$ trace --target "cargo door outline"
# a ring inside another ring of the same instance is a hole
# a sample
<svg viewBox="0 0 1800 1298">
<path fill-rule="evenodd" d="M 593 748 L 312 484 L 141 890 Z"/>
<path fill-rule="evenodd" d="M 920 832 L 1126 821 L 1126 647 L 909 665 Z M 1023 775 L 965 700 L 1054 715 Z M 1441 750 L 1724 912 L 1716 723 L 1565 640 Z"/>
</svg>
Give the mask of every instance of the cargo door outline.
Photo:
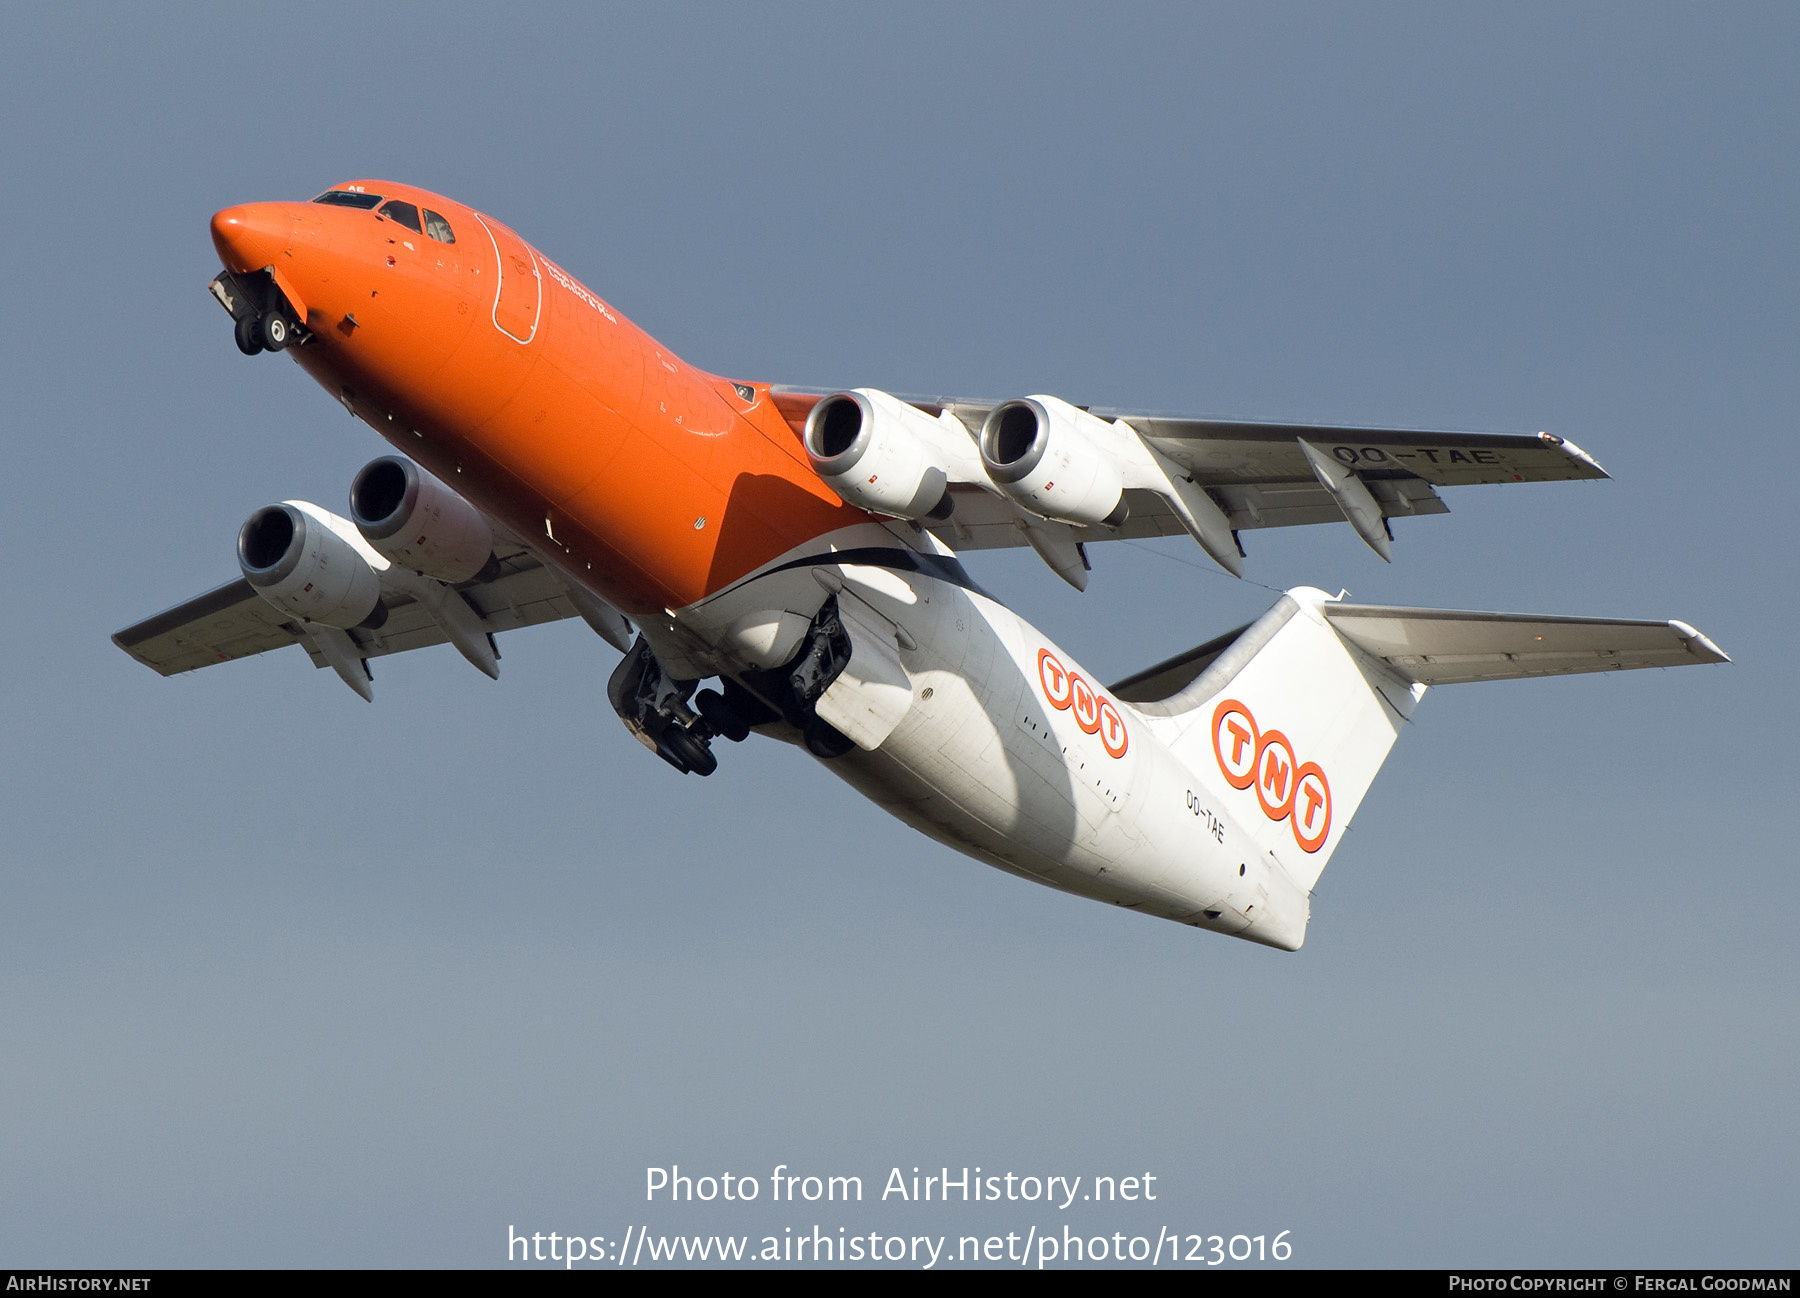
<svg viewBox="0 0 1800 1298">
<path fill-rule="evenodd" d="M 530 262 L 535 301 L 529 329 L 522 338 L 499 320 L 499 312 L 506 293 L 505 255 L 500 248 L 498 237 L 486 218 L 475 212 L 477 219 L 487 233 L 495 253 L 497 270 L 496 289 L 491 318 L 496 330 L 524 346 L 532 341 L 541 318 L 542 298 L 542 277 L 533 249 L 504 225 L 499 226 Z M 515 299 L 519 292 L 515 288 Z"/>
</svg>

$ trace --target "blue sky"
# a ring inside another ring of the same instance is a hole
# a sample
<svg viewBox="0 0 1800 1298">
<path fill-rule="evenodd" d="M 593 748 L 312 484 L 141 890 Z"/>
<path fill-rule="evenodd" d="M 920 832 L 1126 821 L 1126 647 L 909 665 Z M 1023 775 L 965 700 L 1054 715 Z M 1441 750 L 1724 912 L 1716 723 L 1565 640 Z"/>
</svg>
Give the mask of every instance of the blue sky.
<svg viewBox="0 0 1800 1298">
<path fill-rule="evenodd" d="M 781 1235 L 789 1226 L 989 1234 L 1050 1227 L 1272 1235 L 1286 1229 L 1305 1265 L 1793 1265 L 1797 996 L 1791 427 L 1797 399 L 1800 19 L 1788 5 L 932 6 L 379 7 L 8 7 L 0 21 L 0 160 L 9 176 L 0 359 L 10 410 L 0 523 L 8 564 L 0 984 L 0 1265 L 499 1265 L 508 1227 L 619 1238 L 627 1227 Z M 1564 434 L 1606 465 L 1614 482 L 1449 492 L 1450 516 L 1399 523 L 1391 568 L 1342 527 L 1251 534 L 1245 583 L 1177 543 L 1103 548 L 1081 596 L 1025 555 L 973 555 L 974 574 L 1107 679 L 1254 617 L 1282 586 L 1309 582 L 1374 602 L 1686 619 L 1735 656 L 1730 667 L 1447 688 L 1428 696 L 1320 884 L 1306 949 L 1288 956 L 1063 897 L 971 863 L 892 822 L 798 752 L 753 740 L 706 782 L 677 776 L 629 739 L 603 698 L 615 653 L 579 624 L 511 634 L 497 684 L 444 648 L 380 663 L 372 708 L 291 652 L 162 681 L 110 646 L 111 631 L 232 576 L 235 528 L 256 506 L 297 495 L 340 510 L 354 471 L 385 448 L 283 357 L 242 358 L 206 286 L 213 210 L 366 175 L 405 179 L 492 211 L 690 361 L 730 376 L 1236 416 Z M 766 1176 L 776 1164 L 881 1183 L 892 1166 L 1160 1178 L 1156 1206 L 645 1205 L 646 1166 Z"/>
</svg>

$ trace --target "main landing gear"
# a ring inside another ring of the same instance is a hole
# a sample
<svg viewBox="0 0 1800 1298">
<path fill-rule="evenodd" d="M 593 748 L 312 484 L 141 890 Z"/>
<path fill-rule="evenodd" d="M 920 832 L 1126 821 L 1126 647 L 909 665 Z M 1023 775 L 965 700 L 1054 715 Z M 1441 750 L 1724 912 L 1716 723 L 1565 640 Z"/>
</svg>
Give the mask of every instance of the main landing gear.
<svg viewBox="0 0 1800 1298">
<path fill-rule="evenodd" d="M 723 677 L 720 688 L 694 692 L 698 681 L 672 679 L 641 635 L 613 672 L 607 687 L 609 701 L 637 739 L 680 772 L 711 775 L 719 763 L 710 746 L 714 737 L 737 743 L 747 738 L 752 726 L 784 721 L 798 731 L 807 750 L 823 761 L 841 757 L 854 747 L 854 742 L 816 714 L 817 701 L 848 665 L 853 647 L 832 595 L 820 609 L 795 657 L 783 668 L 746 674 L 743 682 Z"/>
<path fill-rule="evenodd" d="M 726 682 L 726 693 L 707 689 L 694 696 L 695 681 L 679 681 L 668 676 L 646 642 L 640 637 L 612 674 L 608 684 L 609 699 L 629 730 L 643 743 L 679 771 L 707 776 L 716 771 L 718 762 L 709 745 L 714 736 L 738 743 L 748 737 L 751 721 L 744 716 L 744 706 L 756 703 L 734 682 Z M 727 694 L 741 695 L 741 701 L 734 704 Z"/>
<path fill-rule="evenodd" d="M 815 710 L 818 698 L 836 679 L 851 659 L 851 642 L 838 613 L 837 596 L 828 598 L 817 614 L 799 656 L 786 672 L 787 709 L 798 720 L 804 743 L 809 752 L 823 761 L 845 755 L 854 745 L 851 740 L 818 716 Z"/>
<path fill-rule="evenodd" d="M 849 664 L 852 648 L 849 635 L 838 612 L 837 597 L 832 594 L 819 609 L 797 654 L 784 668 L 747 674 L 744 679 L 756 695 L 745 694 L 762 707 L 761 699 L 768 699 L 780 710 L 768 709 L 770 721 L 779 717 L 800 732 L 803 745 L 817 758 L 827 761 L 845 755 L 855 743 L 816 713 L 817 700 Z"/>
</svg>

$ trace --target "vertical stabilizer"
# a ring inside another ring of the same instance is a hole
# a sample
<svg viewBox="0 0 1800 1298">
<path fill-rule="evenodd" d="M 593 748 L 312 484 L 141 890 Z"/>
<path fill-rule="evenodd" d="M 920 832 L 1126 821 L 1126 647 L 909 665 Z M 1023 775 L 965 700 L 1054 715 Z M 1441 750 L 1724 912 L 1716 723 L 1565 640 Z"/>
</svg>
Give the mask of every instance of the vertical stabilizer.
<svg viewBox="0 0 1800 1298">
<path fill-rule="evenodd" d="M 1322 610 L 1332 602 L 1323 591 L 1304 587 L 1293 590 L 1227 647 L 1185 689 L 1159 703 L 1137 706 L 1153 718 L 1171 749 L 1218 798 L 1262 851 L 1269 853 L 1302 891 L 1311 891 L 1424 689 L 1341 637 Z"/>
</svg>

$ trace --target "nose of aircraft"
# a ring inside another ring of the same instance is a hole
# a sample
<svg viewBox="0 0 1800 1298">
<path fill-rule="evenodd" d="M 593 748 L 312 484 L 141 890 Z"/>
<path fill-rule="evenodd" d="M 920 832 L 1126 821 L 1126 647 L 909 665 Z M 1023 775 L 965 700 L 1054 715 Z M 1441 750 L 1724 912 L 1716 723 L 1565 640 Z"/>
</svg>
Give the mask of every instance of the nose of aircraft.
<svg viewBox="0 0 1800 1298">
<path fill-rule="evenodd" d="M 250 272 L 272 265 L 289 244 L 292 223 L 287 214 L 274 205 L 243 205 L 228 208 L 216 213 L 211 222 L 211 231 L 216 250 L 226 267 L 236 272 Z"/>
</svg>

